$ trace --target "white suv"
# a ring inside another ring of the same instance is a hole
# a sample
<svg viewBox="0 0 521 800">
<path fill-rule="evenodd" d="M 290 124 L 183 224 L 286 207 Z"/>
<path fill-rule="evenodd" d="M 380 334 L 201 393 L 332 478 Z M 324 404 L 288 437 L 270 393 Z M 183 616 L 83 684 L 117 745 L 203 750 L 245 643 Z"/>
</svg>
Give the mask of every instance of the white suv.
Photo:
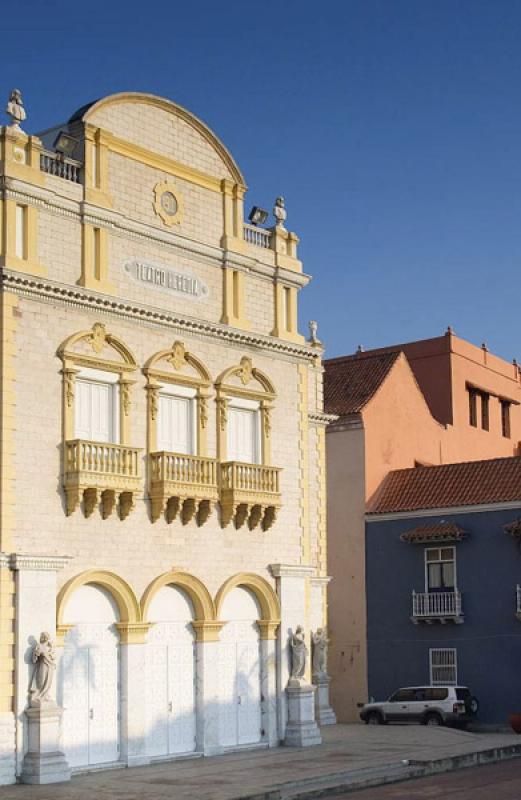
<svg viewBox="0 0 521 800">
<path fill-rule="evenodd" d="M 366 724 L 384 724 L 388 722 L 415 722 L 428 725 L 464 725 L 475 717 L 479 709 L 478 701 L 467 687 L 457 686 L 420 686 L 402 688 L 396 691 L 386 702 L 370 702 L 361 706 L 360 717 Z"/>
</svg>

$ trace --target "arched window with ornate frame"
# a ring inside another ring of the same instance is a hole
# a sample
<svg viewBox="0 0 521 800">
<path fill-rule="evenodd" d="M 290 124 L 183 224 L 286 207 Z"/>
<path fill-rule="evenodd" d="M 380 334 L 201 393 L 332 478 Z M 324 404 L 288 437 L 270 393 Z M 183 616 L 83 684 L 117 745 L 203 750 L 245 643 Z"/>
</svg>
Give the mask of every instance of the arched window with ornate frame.
<svg viewBox="0 0 521 800">
<path fill-rule="evenodd" d="M 195 515 L 197 524 L 202 525 L 207 519 L 218 497 L 216 460 L 207 456 L 208 399 L 210 394 L 211 376 L 202 362 L 186 349 L 182 341 L 175 341 L 170 349 L 157 353 L 149 359 L 143 370 L 147 380 L 148 410 L 149 495 L 151 503 L 151 518 L 154 523 L 165 511 L 167 521 L 171 522 L 179 514 L 183 524 L 187 524 Z"/>
<path fill-rule="evenodd" d="M 239 365 L 228 368 L 216 380 L 218 458 L 220 462 L 220 487 L 221 523 L 224 528 L 233 518 L 236 528 L 240 527 L 247 521 L 251 530 L 260 523 L 264 531 L 270 528 L 275 519 L 277 510 L 280 506 L 280 468 L 271 465 L 271 413 L 276 394 L 274 386 L 268 377 L 253 365 L 250 356 L 242 356 Z"/>
<path fill-rule="evenodd" d="M 90 330 L 78 332 L 67 338 L 57 350 L 63 364 L 63 485 L 65 490 L 67 515 L 72 514 L 83 501 L 84 516 L 89 517 L 100 502 L 102 518 L 107 518 L 118 504 L 119 518 L 126 519 L 134 504 L 134 495 L 141 487 L 140 466 L 140 449 L 130 446 L 131 420 L 131 387 L 136 382 L 130 379 L 137 367 L 134 356 L 122 340 L 107 331 L 104 323 L 96 322 Z"/>
</svg>

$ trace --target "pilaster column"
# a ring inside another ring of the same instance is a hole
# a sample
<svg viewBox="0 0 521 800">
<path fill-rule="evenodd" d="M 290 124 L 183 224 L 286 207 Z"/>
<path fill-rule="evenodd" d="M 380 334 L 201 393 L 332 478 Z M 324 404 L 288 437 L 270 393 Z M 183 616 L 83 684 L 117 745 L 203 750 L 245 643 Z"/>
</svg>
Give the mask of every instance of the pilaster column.
<svg viewBox="0 0 521 800">
<path fill-rule="evenodd" d="M 219 679 L 219 634 L 224 623 L 215 621 L 197 621 L 192 623 L 196 633 L 196 749 L 206 755 L 215 755 L 223 752 L 223 748 L 220 742 L 221 734 Z"/>
<path fill-rule="evenodd" d="M 16 782 L 16 767 L 15 758 L 16 750 L 15 727 L 15 717 L 13 711 L 14 681 L 14 661 L 13 656 L 14 634 L 14 584 L 13 573 L 10 568 L 10 560 L 8 555 L 0 553 L 0 785 L 12 784 Z"/>
<path fill-rule="evenodd" d="M 306 670 L 305 679 L 310 685 L 311 681 L 311 670 L 310 659 L 311 655 L 310 632 L 310 604 L 309 579 L 315 575 L 316 571 L 314 567 L 294 565 L 272 564 L 270 570 L 276 579 L 277 591 L 281 609 L 280 635 L 278 645 L 277 670 L 278 685 L 281 689 L 281 701 L 279 705 L 279 738 L 284 739 L 287 720 L 287 696 L 284 690 L 288 683 L 290 676 L 289 666 L 290 664 L 289 637 L 296 629 L 298 625 L 303 625 L 309 654 Z"/>
<path fill-rule="evenodd" d="M 271 748 L 279 744 L 277 715 L 277 676 L 276 672 L 277 660 L 277 642 L 275 630 L 270 632 L 263 630 L 261 625 L 260 653 L 261 657 L 261 726 L 264 733 L 263 738 Z"/>
</svg>

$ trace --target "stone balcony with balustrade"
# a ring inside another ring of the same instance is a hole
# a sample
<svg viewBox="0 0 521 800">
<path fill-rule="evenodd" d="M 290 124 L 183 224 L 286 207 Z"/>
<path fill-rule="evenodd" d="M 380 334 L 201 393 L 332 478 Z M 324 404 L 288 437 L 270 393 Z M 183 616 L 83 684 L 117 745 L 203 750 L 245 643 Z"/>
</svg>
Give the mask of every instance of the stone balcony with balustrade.
<svg viewBox="0 0 521 800">
<path fill-rule="evenodd" d="M 226 526 L 233 519 L 238 529 L 247 521 L 249 529 L 253 529 L 260 524 L 263 530 L 268 530 L 275 520 L 277 511 L 281 504 L 280 485 L 280 476 L 281 468 L 261 465 L 231 461 L 220 464 L 220 473 L 221 525 Z"/>
<path fill-rule="evenodd" d="M 179 513 L 182 523 L 187 524 L 196 514 L 196 521 L 200 526 L 206 521 L 211 512 L 213 504 L 218 500 L 217 461 L 212 458 L 160 451 L 149 454 L 150 483 L 149 494 L 151 502 L 151 514 L 153 523 L 165 512 L 167 521 L 172 522 Z"/>
<path fill-rule="evenodd" d="M 120 519 L 126 518 L 134 506 L 134 495 L 141 489 L 140 458 L 141 448 L 76 439 L 65 442 L 64 487 L 66 496 L 67 514 L 72 514 L 79 506 L 82 501 L 85 516 L 90 517 L 99 502 L 102 516 L 106 520 L 118 503 Z"/>
<path fill-rule="evenodd" d="M 411 621 L 415 624 L 423 623 L 430 624 L 438 623 L 445 624 L 449 622 L 460 624 L 464 622 L 464 618 L 462 608 L 462 596 L 459 590 L 452 591 L 429 592 L 423 593 L 412 592 L 412 610 Z"/>
</svg>

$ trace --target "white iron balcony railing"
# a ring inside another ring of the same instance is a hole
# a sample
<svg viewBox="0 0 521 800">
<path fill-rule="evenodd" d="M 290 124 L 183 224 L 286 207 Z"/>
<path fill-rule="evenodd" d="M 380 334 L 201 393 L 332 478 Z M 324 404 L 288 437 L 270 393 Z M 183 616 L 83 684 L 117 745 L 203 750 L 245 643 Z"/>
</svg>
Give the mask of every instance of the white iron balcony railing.
<svg viewBox="0 0 521 800">
<path fill-rule="evenodd" d="M 64 179 L 76 183 L 80 183 L 80 177 L 82 166 L 81 162 L 68 158 L 63 157 L 56 153 L 48 151 L 43 151 L 40 155 L 40 169 L 44 172 Z"/>
<path fill-rule="evenodd" d="M 253 245 L 267 249 L 271 249 L 271 232 L 268 230 L 250 224 L 244 223 L 243 228 L 243 237 L 246 242 Z"/>
<path fill-rule="evenodd" d="M 412 592 L 412 621 L 416 623 L 422 621 L 430 622 L 439 621 L 443 623 L 447 621 L 462 622 L 463 620 L 461 591 L 457 590 L 452 591 L 431 592 L 423 593 Z"/>
</svg>

